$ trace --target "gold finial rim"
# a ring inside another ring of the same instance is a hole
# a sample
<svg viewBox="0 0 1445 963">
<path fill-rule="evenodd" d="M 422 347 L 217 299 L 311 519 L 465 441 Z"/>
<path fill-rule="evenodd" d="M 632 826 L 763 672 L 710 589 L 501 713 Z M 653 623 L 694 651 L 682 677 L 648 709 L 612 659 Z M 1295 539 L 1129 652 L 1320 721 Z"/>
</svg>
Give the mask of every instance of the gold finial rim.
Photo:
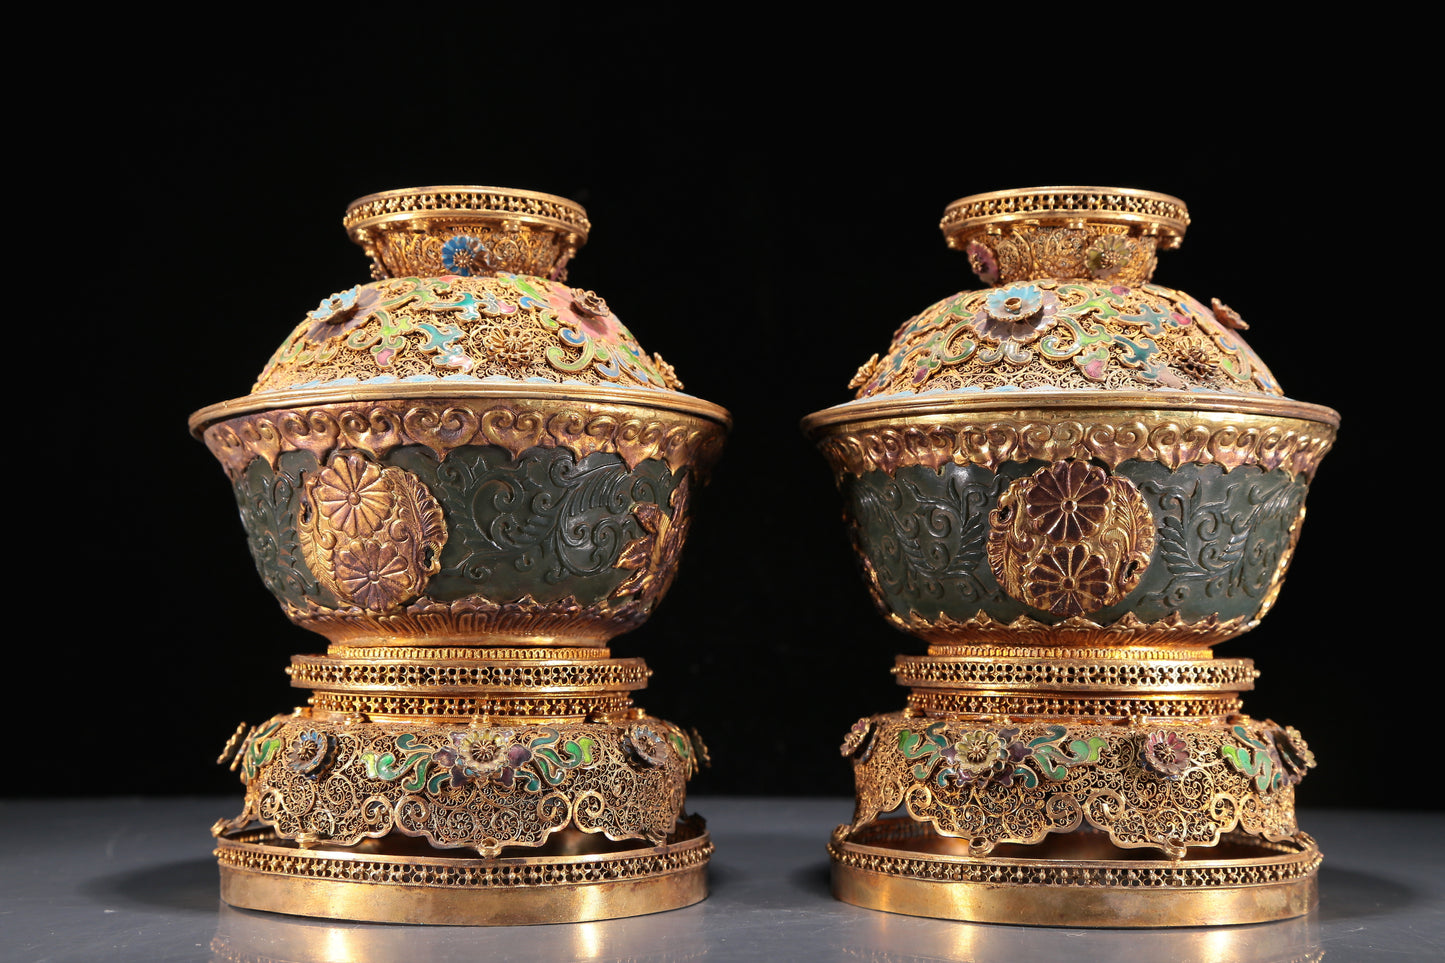
<svg viewBox="0 0 1445 963">
<path fill-rule="evenodd" d="M 550 228 L 571 235 L 578 248 L 586 242 L 591 226 L 585 210 L 580 204 L 561 196 L 530 190 L 478 185 L 436 185 L 402 188 L 369 194 L 350 202 L 342 222 L 352 240 L 362 244 L 368 233 L 408 227 L 418 221 L 508 220 Z"/>
<path fill-rule="evenodd" d="M 1138 189 L 1091 186 L 1046 186 L 995 191 L 965 196 L 947 205 L 939 227 L 950 240 L 995 226 L 1027 221 L 1062 224 L 1075 220 L 1128 225 L 1159 236 L 1175 247 L 1190 223 L 1187 207 L 1181 199 L 1164 193 Z"/>
</svg>

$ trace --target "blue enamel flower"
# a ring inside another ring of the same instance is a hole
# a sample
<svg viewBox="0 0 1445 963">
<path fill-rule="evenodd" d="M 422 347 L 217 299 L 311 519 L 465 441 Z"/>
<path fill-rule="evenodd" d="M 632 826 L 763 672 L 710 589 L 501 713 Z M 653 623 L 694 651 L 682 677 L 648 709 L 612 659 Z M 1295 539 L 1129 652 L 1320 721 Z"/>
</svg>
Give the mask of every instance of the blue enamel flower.
<svg viewBox="0 0 1445 963">
<path fill-rule="evenodd" d="M 465 235 L 457 235 L 448 240 L 442 247 L 442 264 L 449 273 L 461 276 L 470 276 L 481 273 L 492 265 L 493 259 L 489 245 L 481 239 Z"/>
<path fill-rule="evenodd" d="M 299 734 L 292 742 L 287 752 L 286 765 L 288 769 L 303 775 L 313 775 L 325 762 L 330 752 L 331 742 L 329 735 L 313 730 L 307 730 Z"/>
<path fill-rule="evenodd" d="M 1055 314 L 1059 304 L 1057 296 L 1051 291 L 1046 291 L 1033 284 L 1020 284 L 988 292 L 982 309 L 975 314 L 971 327 L 980 334 L 997 341 L 1011 340 L 1021 342 L 1031 342 L 1056 323 Z"/>
</svg>

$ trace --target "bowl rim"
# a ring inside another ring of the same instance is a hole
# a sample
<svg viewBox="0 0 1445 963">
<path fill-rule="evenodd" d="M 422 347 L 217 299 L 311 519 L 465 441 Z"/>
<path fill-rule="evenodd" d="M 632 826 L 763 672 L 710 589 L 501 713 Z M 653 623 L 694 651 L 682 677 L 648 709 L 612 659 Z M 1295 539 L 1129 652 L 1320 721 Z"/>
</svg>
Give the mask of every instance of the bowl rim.
<svg viewBox="0 0 1445 963">
<path fill-rule="evenodd" d="M 1020 412 L 1044 409 L 1070 410 L 1083 414 L 1091 410 L 1110 411 L 1122 410 L 1208 412 L 1263 415 L 1298 419 L 1339 428 L 1340 416 L 1334 409 L 1285 397 L 1167 390 L 1138 392 L 1100 391 L 1019 391 L 941 392 L 912 395 L 888 395 L 872 399 L 847 402 L 814 412 L 802 418 L 801 429 L 807 437 L 816 437 L 835 427 L 891 419 L 943 415 L 967 415 L 986 412 Z"/>
<path fill-rule="evenodd" d="M 398 382 L 284 389 L 253 394 L 216 403 L 193 411 L 188 420 L 190 434 L 203 439 L 205 431 L 219 422 L 263 411 L 340 404 L 394 401 L 501 400 L 530 400 L 633 405 L 697 416 L 719 423 L 726 432 L 732 428 L 732 415 L 722 406 L 682 392 L 586 384 L 482 382 L 451 383 L 446 381 Z"/>
</svg>

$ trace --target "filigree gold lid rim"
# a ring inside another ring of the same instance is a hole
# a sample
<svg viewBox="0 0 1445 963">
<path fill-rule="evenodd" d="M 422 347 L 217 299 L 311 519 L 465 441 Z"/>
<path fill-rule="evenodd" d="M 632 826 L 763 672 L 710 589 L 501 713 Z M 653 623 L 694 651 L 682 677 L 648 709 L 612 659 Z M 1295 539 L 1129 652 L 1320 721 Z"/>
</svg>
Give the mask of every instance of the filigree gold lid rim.
<svg viewBox="0 0 1445 963">
<path fill-rule="evenodd" d="M 1025 221 L 1064 223 L 1073 220 L 1116 223 L 1142 227 L 1145 231 L 1178 242 L 1190 223 L 1187 207 L 1181 199 L 1167 194 L 1139 189 L 1092 186 L 1049 186 L 995 191 L 965 196 L 949 204 L 940 223 L 941 230 L 950 237 L 977 231 L 988 226 Z"/>
<path fill-rule="evenodd" d="M 352 238 L 359 241 L 368 231 L 389 229 L 421 220 L 513 220 L 550 226 L 574 235 L 578 247 L 586 241 L 591 225 L 584 208 L 570 199 L 542 192 L 512 188 L 471 185 L 437 185 L 396 189 L 366 195 L 350 202 L 343 219 L 344 226 Z"/>
<path fill-rule="evenodd" d="M 307 406 L 371 402 L 456 399 L 460 401 L 495 399 L 542 400 L 631 405 L 698 416 L 716 422 L 728 431 L 732 426 L 731 414 L 722 406 L 681 392 L 586 385 L 566 385 L 535 383 L 467 383 L 457 384 L 430 382 L 406 383 L 391 382 L 379 385 L 352 385 L 345 388 L 323 387 L 274 391 L 250 395 L 213 404 L 193 412 L 187 421 L 191 434 L 199 439 L 211 425 L 231 418 L 262 411 Z"/>
<path fill-rule="evenodd" d="M 1337 411 L 1324 406 L 1277 397 L 1170 391 L 1144 392 L 1068 392 L 1016 391 L 968 395 L 960 393 L 940 393 L 936 395 L 891 396 L 870 401 L 841 404 L 809 414 L 801 421 L 802 432 L 811 437 L 839 425 L 936 415 L 965 415 L 993 411 L 1020 412 L 1043 409 L 1065 409 L 1081 416 L 1091 410 L 1130 410 L 1211 412 L 1266 415 L 1293 418 L 1338 428 L 1340 419 Z"/>
</svg>

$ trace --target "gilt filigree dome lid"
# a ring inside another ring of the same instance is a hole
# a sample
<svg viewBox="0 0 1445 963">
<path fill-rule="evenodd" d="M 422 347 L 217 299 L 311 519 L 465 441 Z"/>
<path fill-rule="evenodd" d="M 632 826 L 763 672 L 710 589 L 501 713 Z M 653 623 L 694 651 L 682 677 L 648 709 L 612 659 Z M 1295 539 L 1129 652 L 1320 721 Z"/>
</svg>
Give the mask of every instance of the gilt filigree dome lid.
<svg viewBox="0 0 1445 963">
<path fill-rule="evenodd" d="M 373 281 L 330 294 L 303 315 L 263 368 L 249 395 L 196 413 L 192 427 L 221 416 L 283 405 L 369 397 L 501 395 L 558 396 L 634 401 L 728 421 L 725 409 L 681 392 L 683 384 L 662 356 L 645 351 L 603 296 L 566 285 L 567 267 L 592 228 L 583 207 L 561 197 L 532 191 L 487 187 L 422 187 L 362 196 L 348 207 L 343 226 L 371 260 Z"/>
<path fill-rule="evenodd" d="M 868 359 L 850 383 L 856 398 L 833 409 L 831 420 L 893 410 L 924 410 L 940 403 L 976 405 L 1117 403 L 1272 409 L 1289 403 L 1273 374 L 1241 335 L 1248 327 L 1239 314 L 1216 298 L 1208 306 L 1185 292 L 1151 283 L 1158 251 L 1178 248 L 1190 220 L 1179 198 L 1141 190 L 1091 187 L 1044 187 L 970 195 L 948 205 L 940 226 L 950 247 L 964 252 L 975 275 L 986 287 L 954 294 L 931 305 L 899 326 L 887 351 Z"/>
</svg>

